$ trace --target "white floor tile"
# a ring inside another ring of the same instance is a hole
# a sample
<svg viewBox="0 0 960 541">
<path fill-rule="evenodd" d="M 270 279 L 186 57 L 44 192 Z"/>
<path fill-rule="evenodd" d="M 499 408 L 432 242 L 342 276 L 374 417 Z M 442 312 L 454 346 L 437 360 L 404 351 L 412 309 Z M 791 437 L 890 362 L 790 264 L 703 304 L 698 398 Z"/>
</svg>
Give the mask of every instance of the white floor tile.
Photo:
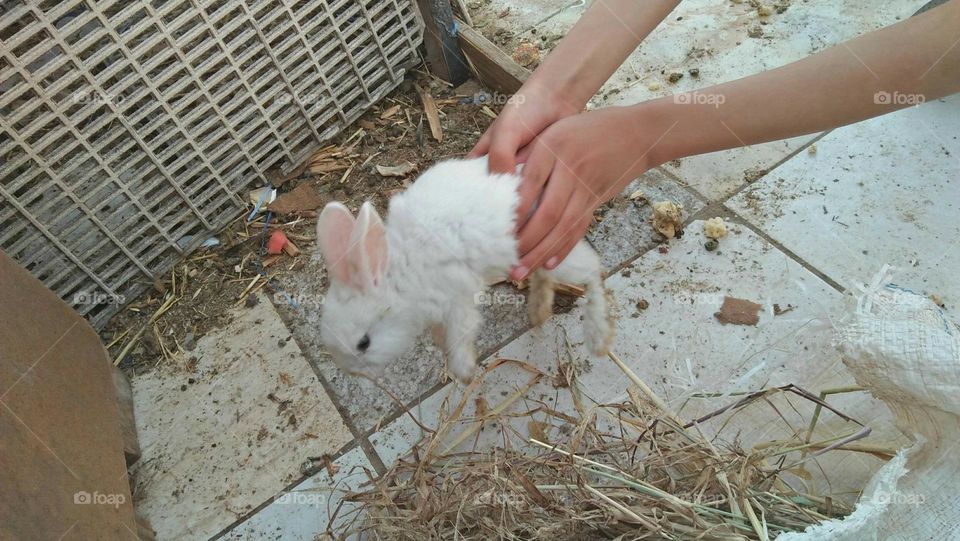
<svg viewBox="0 0 960 541">
<path fill-rule="evenodd" d="M 348 492 L 364 490 L 366 482 L 376 474 L 360 448 L 356 448 L 334 462 L 336 473 L 331 477 L 325 469 L 294 487 L 277 495 L 272 503 L 226 534 L 222 539 L 235 539 L 265 541 L 313 541 L 319 539 L 335 539 L 335 535 L 325 538 L 325 534 L 340 534 L 360 525 L 361 519 L 354 503 L 342 500 L 343 495 Z"/>
<path fill-rule="evenodd" d="M 802 152 L 727 203 L 735 211 L 847 289 L 867 280 L 886 263 L 900 268 L 895 277 L 898 285 L 941 297 L 949 309 L 955 311 L 960 299 L 960 285 L 955 278 L 955 269 L 960 268 L 960 185 L 960 95 L 836 130 L 816 144 L 816 154 Z"/>
<path fill-rule="evenodd" d="M 131 378 L 142 456 L 134 468 L 136 510 L 151 521 L 159 539 L 203 539 L 213 536 L 302 476 L 299 469 L 307 457 L 335 453 L 353 438 L 326 393 L 269 301 L 263 296 L 255 307 L 238 309 L 233 322 L 198 339 L 195 349 L 173 363 Z"/>
</svg>

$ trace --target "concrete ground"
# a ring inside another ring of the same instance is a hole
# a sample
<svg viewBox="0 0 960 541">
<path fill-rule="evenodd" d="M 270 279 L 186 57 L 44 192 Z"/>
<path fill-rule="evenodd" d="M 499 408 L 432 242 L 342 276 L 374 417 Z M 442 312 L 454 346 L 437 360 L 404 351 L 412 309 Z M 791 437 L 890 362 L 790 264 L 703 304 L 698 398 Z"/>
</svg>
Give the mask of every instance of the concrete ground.
<svg viewBox="0 0 960 541">
<path fill-rule="evenodd" d="M 955 317 L 960 289 L 951 271 L 960 267 L 957 178 L 960 173 L 960 95 L 831 132 L 685 159 L 648 172 L 627 189 L 588 237 L 601 254 L 619 314 L 614 352 L 672 406 L 698 392 L 748 390 L 789 382 L 814 390 L 852 383 L 831 342 L 829 321 L 843 312 L 843 292 L 871 278 L 885 263 L 898 267 L 898 285 L 940 297 Z M 441 382 L 441 356 L 427 338 L 387 372 L 384 388 L 340 372 L 320 350 L 318 311 L 308 306 L 297 309 L 265 297 L 227 327 L 204 337 L 191 354 L 202 376 L 186 384 L 158 372 L 133 381 L 144 456 L 137 466 L 139 507 L 164 539 L 254 539 L 313 540 L 325 530 L 343 491 L 357 489 L 407 451 L 423 434 L 406 412 L 435 427 L 446 403 L 460 395 L 462 385 Z M 723 0 L 688 0 L 637 50 L 598 95 L 595 105 L 619 104 L 702 87 L 782 65 L 859 34 L 911 16 L 924 2 L 793 1 L 786 11 L 767 17 L 760 36 L 751 28 L 760 24 L 751 5 Z M 580 307 L 554 317 L 541 329 L 529 330 L 523 305 L 485 306 L 485 324 L 479 348 L 485 358 L 517 358 L 552 373 L 568 342 L 577 356 L 588 357 L 580 344 Z M 563 34 L 585 8 L 573 5 L 545 22 L 540 19 L 569 2 L 492 0 L 480 10 L 511 11 L 503 18 L 513 28 Z M 687 234 L 660 249 L 649 225 L 650 207 L 625 197 L 640 189 L 651 200 L 671 199 L 684 204 Z M 587 396 L 599 402 L 624 399 L 627 384 L 621 371 L 604 359 L 591 359 L 580 381 Z M 883 407 L 864 394 L 838 401 L 845 412 L 868 422 L 879 438 L 897 439 Z M 724 295 L 749 299 L 764 305 L 757 326 L 723 326 L 713 317 Z M 490 374 L 479 392 L 493 405 L 526 384 L 527 375 L 507 365 Z M 846 471 L 845 486 L 830 487 L 838 493 L 854 493 L 882 462 L 847 452 L 834 465 Z M 300 299 L 320 298 L 318 262 L 283 286 Z M 733 227 L 716 252 L 703 249 L 702 220 L 723 215 Z M 503 426 L 482 431 L 478 446 L 503 439 Z M 671 85 L 660 72 L 700 70 Z M 556 395 L 550 384 L 538 384 L 526 392 L 531 396 Z M 796 308 L 775 316 L 773 305 Z"/>
</svg>

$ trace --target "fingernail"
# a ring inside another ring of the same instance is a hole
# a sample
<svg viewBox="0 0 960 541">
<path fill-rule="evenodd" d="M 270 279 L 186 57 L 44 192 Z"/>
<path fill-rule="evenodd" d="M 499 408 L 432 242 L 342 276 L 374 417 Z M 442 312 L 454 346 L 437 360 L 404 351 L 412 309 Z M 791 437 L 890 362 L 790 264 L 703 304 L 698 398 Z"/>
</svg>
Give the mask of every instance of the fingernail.
<svg viewBox="0 0 960 541">
<path fill-rule="evenodd" d="M 511 271 L 511 278 L 516 281 L 523 280 L 526 276 L 529 270 L 524 266 L 515 266 Z"/>
<path fill-rule="evenodd" d="M 552 270 L 557 266 L 558 262 L 558 257 L 554 256 L 549 259 L 548 260 L 545 265 L 547 269 Z"/>
</svg>

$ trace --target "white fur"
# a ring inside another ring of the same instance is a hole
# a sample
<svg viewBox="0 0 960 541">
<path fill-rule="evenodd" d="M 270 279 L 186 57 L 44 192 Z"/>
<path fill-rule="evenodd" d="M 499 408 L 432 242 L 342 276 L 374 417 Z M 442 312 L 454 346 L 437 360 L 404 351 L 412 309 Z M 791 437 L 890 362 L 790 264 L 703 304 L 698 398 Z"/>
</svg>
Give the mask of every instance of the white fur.
<svg viewBox="0 0 960 541">
<path fill-rule="evenodd" d="M 471 379 L 476 363 L 474 345 L 481 321 L 476 298 L 489 284 L 506 278 L 511 267 L 518 263 L 517 242 L 514 235 L 519 175 L 488 174 L 486 159 L 444 161 L 426 170 L 410 188 L 390 200 L 384 246 L 374 238 L 380 220 L 372 206 L 366 202 L 352 228 L 339 203 L 328 204 L 318 221 L 319 246 L 330 270 L 331 286 L 327 294 L 321 337 L 339 365 L 348 370 L 377 369 L 404 353 L 424 330 L 433 325 L 436 337 L 442 329 L 442 347 L 447 353 L 449 370 L 462 381 Z M 587 286 L 587 306 L 584 320 L 586 344 L 594 354 L 604 354 L 612 337 L 598 255 L 582 240 L 554 271 L 541 270 L 544 284 L 560 281 Z M 365 334 L 369 337 L 369 347 L 363 352 L 359 346 Z M 350 238 L 350 246 L 343 246 L 342 238 Z"/>
</svg>

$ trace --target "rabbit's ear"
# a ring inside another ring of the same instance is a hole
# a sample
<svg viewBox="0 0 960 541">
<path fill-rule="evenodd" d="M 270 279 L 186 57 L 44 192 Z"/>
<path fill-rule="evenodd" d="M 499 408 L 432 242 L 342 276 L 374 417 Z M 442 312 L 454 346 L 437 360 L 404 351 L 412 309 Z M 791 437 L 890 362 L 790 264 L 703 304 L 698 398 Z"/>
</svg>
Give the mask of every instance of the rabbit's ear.
<svg viewBox="0 0 960 541">
<path fill-rule="evenodd" d="M 348 208 L 338 202 L 331 202 L 325 206 L 317 221 L 317 234 L 318 244 L 331 278 L 344 284 L 351 283 L 350 269 L 348 255 L 352 232 L 355 227 L 355 220 Z"/>
<path fill-rule="evenodd" d="M 349 255 L 351 271 L 351 281 L 362 288 L 378 285 L 385 272 L 387 261 L 387 244 L 385 227 L 382 220 L 372 204 L 368 201 L 361 206 L 351 237 Z"/>
</svg>

